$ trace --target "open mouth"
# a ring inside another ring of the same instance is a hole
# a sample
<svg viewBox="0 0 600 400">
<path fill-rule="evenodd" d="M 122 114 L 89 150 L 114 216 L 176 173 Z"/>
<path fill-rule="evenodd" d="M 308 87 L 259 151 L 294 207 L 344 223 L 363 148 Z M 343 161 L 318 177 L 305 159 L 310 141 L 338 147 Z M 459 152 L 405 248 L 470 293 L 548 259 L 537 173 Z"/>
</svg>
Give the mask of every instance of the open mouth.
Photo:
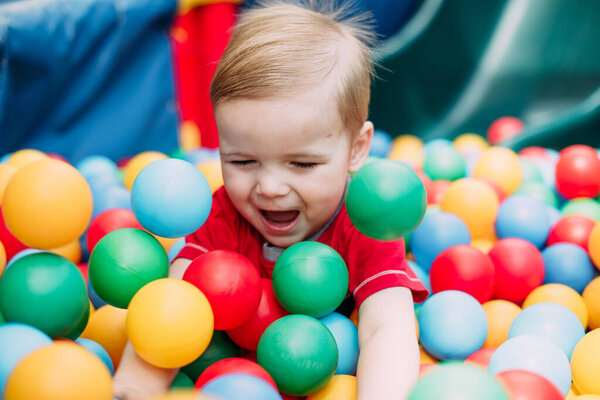
<svg viewBox="0 0 600 400">
<path fill-rule="evenodd" d="M 262 210 L 261 208 L 260 212 L 266 225 L 271 229 L 277 231 L 284 231 L 292 228 L 298 220 L 300 212 L 297 210 L 280 211 L 268 210 Z"/>
</svg>

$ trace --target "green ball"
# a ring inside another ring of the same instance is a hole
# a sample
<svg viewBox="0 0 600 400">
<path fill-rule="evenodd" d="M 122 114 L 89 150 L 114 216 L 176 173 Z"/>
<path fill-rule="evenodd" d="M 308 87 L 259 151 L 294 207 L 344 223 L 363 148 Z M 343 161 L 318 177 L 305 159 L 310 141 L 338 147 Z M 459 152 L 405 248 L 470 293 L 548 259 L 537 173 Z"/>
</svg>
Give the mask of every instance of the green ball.
<svg viewBox="0 0 600 400">
<path fill-rule="evenodd" d="M 324 387 L 333 375 L 337 365 L 338 351 L 335 339 L 327 327 L 320 321 L 312 317 L 301 315 L 290 315 L 281 318 L 272 323 L 264 332 L 258 344 L 257 355 L 258 363 L 270 373 L 281 392 L 287 394 L 295 396 L 305 396 L 313 393 Z"/>
<path fill-rule="evenodd" d="M 170 387 L 170 389 L 177 389 L 194 388 L 194 383 L 186 374 L 181 371 L 176 375 Z"/>
<path fill-rule="evenodd" d="M 355 175 L 351 181 L 347 190 L 346 205 L 348 216 L 357 229 L 365 235 L 378 240 L 395 240 L 414 230 L 423 217 L 427 206 L 427 198 L 424 186 L 417 174 L 409 167 L 400 162 L 392 160 L 381 160 L 362 167 Z"/>
<path fill-rule="evenodd" d="M 522 178 L 522 182 L 529 182 L 533 181 L 541 183 L 544 183 L 544 180 L 540 170 L 536 165 L 536 164 L 526 159 L 527 158 L 520 157 L 519 159 L 521 168 Z"/>
<path fill-rule="evenodd" d="M 509 400 L 509 396 L 501 383 L 484 369 L 478 366 L 465 363 L 447 363 L 428 372 L 421 378 L 412 390 L 407 400 L 453 400 L 460 399 L 483 400 Z"/>
<path fill-rule="evenodd" d="M 7 322 L 18 322 L 28 324 L 39 329 L 52 338 L 66 337 L 72 339 L 76 338 L 81 334 L 87 323 L 90 310 L 85 281 L 77 267 L 67 259 L 52 253 L 45 252 L 28 255 L 14 262 L 4 273 L 0 281 L 0 309 Z"/>
<path fill-rule="evenodd" d="M 577 198 L 568 202 L 562 207 L 561 212 L 564 215 L 572 215 L 574 214 L 586 216 L 596 221 L 600 221 L 600 203 L 590 198 Z"/>
<path fill-rule="evenodd" d="M 0 313 L 0 325 L 4 324 L 6 322 L 1 312 Z"/>
<path fill-rule="evenodd" d="M 437 146 L 433 147 L 426 152 L 423 168 L 423 172 L 429 176 L 433 181 L 440 180 L 446 180 L 453 181 L 465 177 L 467 170 L 466 163 L 464 159 L 454 146 L 449 145 L 447 146 Z"/>
<path fill-rule="evenodd" d="M 322 243 L 311 241 L 297 243 L 284 250 L 275 264 L 272 275 L 273 290 L 278 300 L 285 309 L 291 313 L 308 315 L 319 318 L 331 313 L 342 303 L 348 291 L 349 276 L 347 268 L 343 259 L 334 249 Z"/>
<path fill-rule="evenodd" d="M 204 352 L 193 362 L 181 368 L 181 369 L 189 378 L 195 382 L 205 369 L 216 362 L 226 358 L 239 357 L 240 355 L 240 349 L 229 337 L 224 331 L 215 330 L 208 346 Z"/>
<path fill-rule="evenodd" d="M 537 199 L 546 204 L 556 208 L 558 205 L 558 200 L 556 195 L 553 190 L 547 187 L 544 183 L 536 181 L 525 181 L 514 194 L 527 195 Z"/>
<path fill-rule="evenodd" d="M 127 308 L 130 301 L 140 288 L 151 282 L 168 276 L 169 263 L 167 255 L 161 244 L 148 232 L 134 228 L 122 228 L 109 233 L 98 242 L 91 253 L 89 261 L 89 278 L 92 286 L 99 297 L 107 303 L 119 308 Z"/>
</svg>

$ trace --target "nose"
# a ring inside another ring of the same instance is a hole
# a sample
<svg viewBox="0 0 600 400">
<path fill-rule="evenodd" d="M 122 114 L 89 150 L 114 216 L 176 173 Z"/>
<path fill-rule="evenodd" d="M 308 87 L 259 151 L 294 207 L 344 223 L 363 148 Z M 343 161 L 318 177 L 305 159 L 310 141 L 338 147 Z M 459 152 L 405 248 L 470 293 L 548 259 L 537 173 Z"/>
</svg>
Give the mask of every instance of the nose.
<svg viewBox="0 0 600 400">
<path fill-rule="evenodd" d="M 285 180 L 285 179 L 275 172 L 271 171 L 266 171 L 261 173 L 258 179 L 256 186 L 256 193 L 261 196 L 266 198 L 270 198 L 281 197 L 286 195 L 290 192 L 290 187 Z"/>
</svg>

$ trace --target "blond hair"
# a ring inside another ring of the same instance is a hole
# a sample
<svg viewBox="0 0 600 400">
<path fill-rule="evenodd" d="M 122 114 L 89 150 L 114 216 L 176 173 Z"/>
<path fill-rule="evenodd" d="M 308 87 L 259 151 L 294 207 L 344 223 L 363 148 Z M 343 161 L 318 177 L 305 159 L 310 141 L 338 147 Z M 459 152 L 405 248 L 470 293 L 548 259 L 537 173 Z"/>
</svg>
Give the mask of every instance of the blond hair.
<svg viewBox="0 0 600 400">
<path fill-rule="evenodd" d="M 222 102 L 238 99 L 260 99 L 286 97 L 314 87 L 324 87 L 333 91 L 341 120 L 352 133 L 358 132 L 367 118 L 370 93 L 370 82 L 373 71 L 371 46 L 375 39 L 368 23 L 368 15 L 349 16 L 349 7 L 335 7 L 332 1 L 320 1 L 320 6 L 313 0 L 298 1 L 268 0 L 261 2 L 259 7 L 244 12 L 235 27 L 230 41 L 217 67 L 210 89 L 211 100 L 215 108 Z"/>
</svg>

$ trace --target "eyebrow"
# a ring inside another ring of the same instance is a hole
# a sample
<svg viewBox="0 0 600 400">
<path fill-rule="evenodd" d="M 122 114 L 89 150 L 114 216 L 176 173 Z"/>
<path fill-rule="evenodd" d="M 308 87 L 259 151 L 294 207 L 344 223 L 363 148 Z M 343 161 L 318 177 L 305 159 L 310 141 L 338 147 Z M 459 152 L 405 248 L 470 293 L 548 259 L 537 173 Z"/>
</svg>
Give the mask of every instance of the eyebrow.
<svg viewBox="0 0 600 400">
<path fill-rule="evenodd" d="M 311 158 L 322 159 L 327 158 L 327 154 L 322 153 L 310 152 L 305 153 L 289 153 L 283 154 L 283 158 Z M 232 152 L 222 152 L 221 156 L 228 156 L 249 157 L 253 157 L 252 155 L 242 152 L 238 152 L 234 151 Z"/>
</svg>

